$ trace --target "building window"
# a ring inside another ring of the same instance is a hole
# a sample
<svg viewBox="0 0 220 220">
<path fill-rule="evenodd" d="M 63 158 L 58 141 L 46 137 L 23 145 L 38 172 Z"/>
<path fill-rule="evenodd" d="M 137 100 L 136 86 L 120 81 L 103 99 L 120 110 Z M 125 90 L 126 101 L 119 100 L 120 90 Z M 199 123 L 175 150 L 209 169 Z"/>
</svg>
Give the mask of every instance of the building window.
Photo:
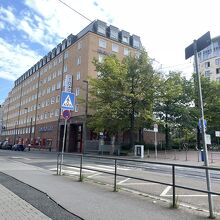
<svg viewBox="0 0 220 220">
<path fill-rule="evenodd" d="M 53 79 L 57 78 L 56 77 L 56 72 L 54 72 L 52 76 Z"/>
<path fill-rule="evenodd" d="M 51 81 L 51 75 L 49 75 L 48 78 L 48 82 Z"/>
<path fill-rule="evenodd" d="M 78 42 L 77 48 L 79 51 L 82 47 L 82 42 Z"/>
<path fill-rule="evenodd" d="M 124 48 L 124 55 L 127 56 L 128 56 L 130 52 L 128 48 Z"/>
<path fill-rule="evenodd" d="M 44 117 L 46 120 L 48 118 L 48 114 L 49 113 L 45 112 Z"/>
<path fill-rule="evenodd" d="M 62 57 L 61 55 L 58 59 L 58 63 L 61 63 L 62 61 Z"/>
<path fill-rule="evenodd" d="M 77 72 L 77 77 L 76 75 L 77 80 L 80 80 L 80 72 Z"/>
<path fill-rule="evenodd" d="M 58 96 L 60 95 L 56 96 L 56 103 L 59 103 L 60 101 L 60 96 Z"/>
<path fill-rule="evenodd" d="M 216 80 L 218 82 L 220 82 L 220 77 L 217 77 Z"/>
<path fill-rule="evenodd" d="M 67 71 L 67 65 L 65 63 L 64 68 L 63 72 L 64 71 L 65 74 Z"/>
<path fill-rule="evenodd" d="M 57 82 L 57 89 L 60 89 L 61 87 L 61 82 L 59 82 L 61 81 Z"/>
<path fill-rule="evenodd" d="M 55 99 L 57 98 L 53 97 L 51 99 L 51 104 L 54 104 L 55 103 Z"/>
<path fill-rule="evenodd" d="M 67 59 L 68 57 L 68 51 L 65 51 L 64 55 L 64 59 Z"/>
<path fill-rule="evenodd" d="M 56 87 L 55 83 L 53 86 L 52 84 L 52 92 L 55 91 Z"/>
<path fill-rule="evenodd" d="M 210 62 L 205 62 L 205 68 L 209 68 L 210 66 Z"/>
<path fill-rule="evenodd" d="M 80 92 L 80 89 L 78 88 L 76 88 L 76 96 L 79 96 Z"/>
<path fill-rule="evenodd" d="M 47 89 L 47 94 L 49 94 L 51 90 L 51 88 L 49 86 Z"/>
<path fill-rule="evenodd" d="M 55 112 L 55 116 L 59 116 L 59 109 L 56 109 Z"/>
<path fill-rule="evenodd" d="M 76 104 L 75 107 L 75 112 L 78 112 L 79 108 L 78 109 L 78 104 Z"/>
<path fill-rule="evenodd" d="M 54 113 L 52 110 L 50 113 L 50 117 L 53 117 Z"/>
<path fill-rule="evenodd" d="M 111 30 L 110 33 L 110 38 L 118 40 L 118 31 Z"/>
<path fill-rule="evenodd" d="M 62 70 L 60 68 L 57 73 L 57 76 L 61 76 L 62 74 Z"/>
<path fill-rule="evenodd" d="M 53 64 L 55 67 L 57 64 L 57 59 L 54 59 Z"/>
<path fill-rule="evenodd" d="M 220 58 L 219 58 L 215 60 L 215 64 L 218 65 L 220 65 Z"/>
<path fill-rule="evenodd" d="M 220 68 L 216 68 L 216 74 L 219 74 L 220 72 Z"/>
<path fill-rule="evenodd" d="M 105 26 L 99 25 L 98 24 L 97 32 L 105 35 L 106 34 L 106 30 Z"/>
<path fill-rule="evenodd" d="M 77 65 L 80 65 L 81 63 L 81 57 L 80 55 L 77 59 Z"/>
<path fill-rule="evenodd" d="M 105 40 L 101 39 L 99 39 L 99 47 L 104 48 L 108 47 L 107 46 L 107 44 Z"/>
<path fill-rule="evenodd" d="M 129 43 L 129 39 L 128 36 L 123 36 L 122 38 L 122 42 L 125 43 L 129 44 L 127 43 Z"/>
<path fill-rule="evenodd" d="M 119 48 L 117 44 L 112 44 L 112 51 L 114 52 L 118 52 Z"/>
<path fill-rule="evenodd" d="M 140 47 L 140 41 L 133 39 L 133 47 L 138 48 Z"/>
<path fill-rule="evenodd" d="M 209 71 L 205 71 L 205 77 L 210 78 L 211 76 L 211 72 Z"/>
</svg>

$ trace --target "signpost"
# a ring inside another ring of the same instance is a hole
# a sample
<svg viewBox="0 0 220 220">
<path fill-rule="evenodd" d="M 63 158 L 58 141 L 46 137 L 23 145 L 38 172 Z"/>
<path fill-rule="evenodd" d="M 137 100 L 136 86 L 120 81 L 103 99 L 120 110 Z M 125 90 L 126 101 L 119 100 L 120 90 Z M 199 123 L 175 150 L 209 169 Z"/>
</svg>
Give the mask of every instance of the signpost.
<svg viewBox="0 0 220 220">
<path fill-rule="evenodd" d="M 75 100 L 75 95 L 74 93 L 66 92 L 62 92 L 61 101 L 61 109 L 63 110 L 62 114 L 64 119 L 65 119 L 64 126 L 63 143 L 62 146 L 62 151 L 61 164 L 63 164 L 63 160 L 64 148 L 65 144 L 66 130 L 67 120 L 71 117 L 71 113 L 70 110 L 74 110 Z"/>
<path fill-rule="evenodd" d="M 204 119 L 203 101 L 202 94 L 201 83 L 200 74 L 198 68 L 198 66 L 197 53 L 209 46 L 211 43 L 211 41 L 210 32 L 208 32 L 202 36 L 198 39 L 193 41 L 193 43 L 186 48 L 185 51 L 185 59 L 187 59 L 192 56 L 194 55 L 195 65 L 196 74 L 197 76 L 199 96 L 199 103 L 201 118 L 201 122 L 202 126 L 201 126 L 203 142 L 204 156 L 204 165 L 208 167 L 209 165 L 208 161 L 207 146 L 206 135 Z M 212 218 L 214 217 L 213 208 L 213 204 L 212 197 L 211 193 L 208 193 L 209 210 L 210 216 L 208 217 Z M 206 169 L 206 173 L 207 189 L 209 192 L 212 191 L 211 188 L 210 176 L 209 171 L 210 170 Z"/>
<path fill-rule="evenodd" d="M 154 124 L 154 128 L 155 138 L 155 157 L 157 160 L 157 139 L 158 125 L 156 124 Z"/>
</svg>

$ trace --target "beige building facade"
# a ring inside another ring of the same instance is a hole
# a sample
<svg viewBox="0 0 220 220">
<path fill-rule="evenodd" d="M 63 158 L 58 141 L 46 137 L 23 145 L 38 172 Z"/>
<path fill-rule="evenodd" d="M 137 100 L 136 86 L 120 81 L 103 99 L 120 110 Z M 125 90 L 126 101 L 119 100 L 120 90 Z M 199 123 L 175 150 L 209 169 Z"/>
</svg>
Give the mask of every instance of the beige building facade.
<svg viewBox="0 0 220 220">
<path fill-rule="evenodd" d="M 198 53 L 199 68 L 199 72 L 204 76 L 211 79 L 212 80 L 220 82 L 220 36 L 213 38 L 211 42 L 211 45 L 204 49 Z"/>
<path fill-rule="evenodd" d="M 49 148 L 60 152 L 62 144 L 64 125 L 60 103 L 61 92 L 65 90 L 69 90 L 75 94 L 76 99 L 75 106 L 75 110 L 71 112 L 71 118 L 68 120 L 65 147 L 65 151 L 70 152 L 83 152 L 83 133 L 85 118 L 85 103 L 78 102 L 81 98 L 85 100 L 87 91 L 87 81 L 89 77 L 97 77 L 97 73 L 92 62 L 95 57 L 101 62 L 106 55 L 115 54 L 121 59 L 129 54 L 138 55 L 141 45 L 140 38 L 135 35 L 131 35 L 127 32 L 119 29 L 113 26 L 109 26 L 104 22 L 97 20 L 90 24 L 77 35 L 71 35 L 51 51 L 38 62 L 15 81 L 14 87 L 9 93 L 4 103 L 3 116 L 3 121 L 4 129 L 2 133 L 2 139 L 9 140 L 10 143 L 19 143 L 30 144 L 34 147 Z M 87 134 L 88 139 L 92 138 L 89 132 Z M 68 77 L 68 89 L 65 81 Z"/>
</svg>

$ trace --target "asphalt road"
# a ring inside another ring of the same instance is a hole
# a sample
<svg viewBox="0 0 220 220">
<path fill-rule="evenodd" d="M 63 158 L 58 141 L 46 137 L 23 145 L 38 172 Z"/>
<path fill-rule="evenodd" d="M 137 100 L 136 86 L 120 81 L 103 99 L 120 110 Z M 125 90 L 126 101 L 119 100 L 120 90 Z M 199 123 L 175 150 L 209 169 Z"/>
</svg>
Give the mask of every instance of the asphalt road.
<svg viewBox="0 0 220 220">
<path fill-rule="evenodd" d="M 126 175 L 130 175 L 137 178 L 141 178 L 154 181 L 160 181 L 168 184 L 172 183 L 171 168 L 167 166 L 149 164 L 140 166 L 137 162 L 130 162 L 128 163 L 120 163 L 118 167 L 118 174 Z M 0 155 L 8 158 L 9 160 L 13 160 L 32 165 L 49 170 L 54 173 L 56 172 L 57 154 L 54 152 L 22 152 L 0 151 Z M 133 190 L 166 199 L 172 199 L 172 189 L 170 186 L 141 181 L 130 178 L 122 177 L 117 177 L 117 185 L 119 189 L 122 188 Z M 114 161 L 110 160 L 94 160 L 90 159 L 83 159 L 83 177 L 99 183 L 104 183 L 109 185 L 113 185 L 113 175 L 105 174 L 93 170 L 97 170 L 111 173 L 114 174 Z M 206 182 L 205 173 L 203 170 L 195 169 L 189 169 L 182 167 L 176 167 L 176 184 L 199 189 L 206 190 Z M 208 204 L 207 195 L 202 193 L 181 189 L 177 189 L 176 192 L 178 201 L 189 205 L 203 209 L 208 210 Z M 219 193 L 220 185 L 220 173 L 215 171 L 211 173 L 212 186 L 212 190 Z M 68 167 L 63 167 L 63 174 L 71 176 L 75 178 L 79 178 L 79 169 L 74 167 L 66 166 Z M 75 166 L 79 166 L 79 158 L 66 156 L 64 158 L 64 163 Z M 220 196 L 213 196 L 215 211 L 220 213 Z"/>
</svg>

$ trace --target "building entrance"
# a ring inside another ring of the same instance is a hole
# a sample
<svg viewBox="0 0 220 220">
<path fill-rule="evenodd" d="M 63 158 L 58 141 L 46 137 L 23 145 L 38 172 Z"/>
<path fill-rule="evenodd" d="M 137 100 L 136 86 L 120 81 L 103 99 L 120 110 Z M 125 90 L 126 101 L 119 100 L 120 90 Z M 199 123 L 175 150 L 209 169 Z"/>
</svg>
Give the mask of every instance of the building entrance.
<svg viewBox="0 0 220 220">
<path fill-rule="evenodd" d="M 69 131 L 69 137 L 68 152 L 73 152 L 82 153 L 82 133 L 83 129 L 82 128 L 82 124 L 70 124 Z"/>
</svg>

